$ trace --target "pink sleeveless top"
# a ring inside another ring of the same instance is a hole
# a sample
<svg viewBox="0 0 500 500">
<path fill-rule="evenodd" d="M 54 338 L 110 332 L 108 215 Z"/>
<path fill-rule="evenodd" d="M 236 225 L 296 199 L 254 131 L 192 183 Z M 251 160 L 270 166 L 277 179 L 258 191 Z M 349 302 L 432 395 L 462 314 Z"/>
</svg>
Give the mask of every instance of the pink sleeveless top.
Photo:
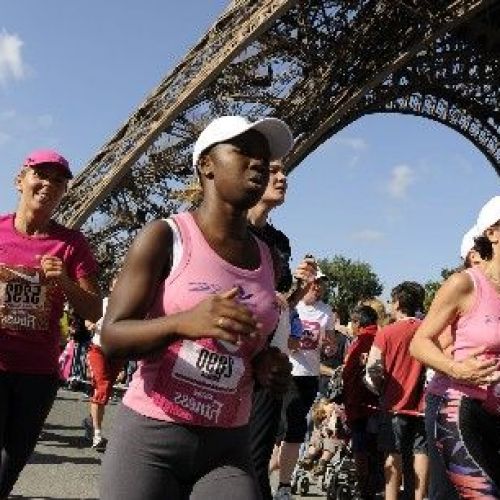
<svg viewBox="0 0 500 500">
<path fill-rule="evenodd" d="M 466 271 L 473 281 L 475 290 L 475 298 L 474 303 L 469 311 L 457 320 L 454 332 L 455 344 L 454 358 L 458 361 L 465 359 L 473 348 L 485 345 L 487 350 L 485 356 L 500 360 L 500 295 L 487 278 L 482 270 L 477 266 Z M 474 386 L 460 383 L 454 380 L 449 379 L 449 387 L 473 398 L 487 400 L 494 405 L 500 405 L 500 384 L 486 386 Z M 498 402 L 494 401 L 498 395 Z"/>
<path fill-rule="evenodd" d="M 245 425 L 249 417 L 253 387 L 252 358 L 267 344 L 267 338 L 276 327 L 279 310 L 274 290 L 274 273 L 271 255 L 266 245 L 257 239 L 260 252 L 260 267 L 254 271 L 238 268 L 225 261 L 209 246 L 191 214 L 183 213 L 172 217 L 178 227 L 182 243 L 182 257 L 160 288 L 148 316 L 154 318 L 189 310 L 212 294 L 222 293 L 236 286 L 240 288 L 239 301 L 251 309 L 262 324 L 262 334 L 255 339 L 244 340 L 241 346 L 211 339 L 188 340 L 182 338 L 171 342 L 159 353 L 141 361 L 123 401 L 129 407 L 141 414 L 151 418 L 200 426 L 211 426 L 227 428 Z"/>
</svg>

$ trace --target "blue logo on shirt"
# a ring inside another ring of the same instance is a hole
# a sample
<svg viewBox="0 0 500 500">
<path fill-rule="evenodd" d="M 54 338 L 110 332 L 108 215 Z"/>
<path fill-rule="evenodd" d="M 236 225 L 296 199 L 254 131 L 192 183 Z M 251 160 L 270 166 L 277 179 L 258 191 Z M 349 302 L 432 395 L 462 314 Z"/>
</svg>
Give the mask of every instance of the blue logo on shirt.
<svg viewBox="0 0 500 500">
<path fill-rule="evenodd" d="M 191 282 L 188 284 L 189 288 L 188 291 L 193 292 L 198 292 L 212 294 L 217 294 L 223 292 L 222 287 L 218 284 L 202 282 Z M 254 294 L 252 293 L 245 292 L 244 288 L 239 284 L 232 285 L 238 288 L 238 293 L 237 297 L 241 302 L 248 301 L 252 298 Z"/>
</svg>

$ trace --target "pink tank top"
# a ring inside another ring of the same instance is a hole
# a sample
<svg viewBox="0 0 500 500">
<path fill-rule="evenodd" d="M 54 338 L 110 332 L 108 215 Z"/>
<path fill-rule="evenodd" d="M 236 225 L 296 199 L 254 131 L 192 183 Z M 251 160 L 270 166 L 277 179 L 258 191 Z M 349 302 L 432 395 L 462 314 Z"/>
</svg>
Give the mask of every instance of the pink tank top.
<svg viewBox="0 0 500 500">
<path fill-rule="evenodd" d="M 262 335 L 255 339 L 246 340 L 239 346 L 212 339 L 187 340 L 181 339 L 172 342 L 156 355 L 141 361 L 124 399 L 125 404 L 139 413 L 152 418 L 200 426 L 233 427 L 245 425 L 249 417 L 253 387 L 252 358 L 267 344 L 267 338 L 276 327 L 279 310 L 274 290 L 274 275 L 271 254 L 265 244 L 256 239 L 260 252 L 260 267 L 254 271 L 238 268 L 225 261 L 210 248 L 190 212 L 173 216 L 179 230 L 182 242 L 182 258 L 160 288 L 148 317 L 159 317 L 191 309 L 211 294 L 222 293 L 236 286 L 240 288 L 239 301 L 251 309 L 262 324 Z"/>
<path fill-rule="evenodd" d="M 474 303 L 469 311 L 458 319 L 454 332 L 455 342 L 454 358 L 458 361 L 465 359 L 473 348 L 486 345 L 487 352 L 485 356 L 500 360 L 500 295 L 487 278 L 482 270 L 477 266 L 466 271 L 473 281 L 475 290 L 475 298 Z M 474 386 L 463 384 L 450 379 L 449 384 L 450 388 L 477 399 L 488 400 L 488 404 L 500 405 L 500 397 L 499 384 L 487 386 Z M 496 397 L 498 393 L 498 401 L 494 401 Z"/>
</svg>

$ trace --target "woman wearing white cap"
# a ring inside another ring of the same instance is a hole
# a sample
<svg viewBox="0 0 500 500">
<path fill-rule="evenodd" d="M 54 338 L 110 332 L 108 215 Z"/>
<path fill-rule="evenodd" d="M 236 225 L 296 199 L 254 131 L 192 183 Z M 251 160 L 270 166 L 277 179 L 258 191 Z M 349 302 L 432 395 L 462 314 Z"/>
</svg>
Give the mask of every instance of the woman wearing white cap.
<svg viewBox="0 0 500 500">
<path fill-rule="evenodd" d="M 473 241 L 484 262 L 450 277 L 438 292 L 422 325 L 417 332 L 411 346 L 411 353 L 418 359 L 432 368 L 446 375 L 446 385 L 437 414 L 434 436 L 448 472 L 449 477 L 461 498 L 500 498 L 500 373 L 499 369 L 500 351 L 500 195 L 490 200 L 480 211 L 476 225 L 478 237 Z M 447 357 L 436 344 L 436 340 L 442 331 L 451 324 L 453 343 L 453 359 Z"/>
<path fill-rule="evenodd" d="M 54 221 L 52 217 L 66 190 L 68 181 L 72 176 L 67 160 L 54 150 L 38 150 L 32 152 L 25 160 L 15 182 L 20 199 L 15 214 L 0 215 L 0 500 L 7 497 L 34 448 L 44 422 L 53 404 L 59 384 L 58 369 L 59 344 L 61 335 L 60 322 L 65 300 L 82 316 L 96 321 L 101 313 L 101 302 L 96 281 L 97 266 L 87 242 L 79 231 L 67 229 Z"/>
<path fill-rule="evenodd" d="M 465 234 L 462 240 L 460 251 L 465 267 L 468 268 L 479 264 L 483 262 L 483 261 L 476 245 L 475 239 L 479 236 L 478 231 L 476 226 L 472 226 Z"/>
<path fill-rule="evenodd" d="M 150 223 L 134 241 L 110 299 L 102 331 L 102 348 L 108 354 L 141 360 L 118 413 L 104 462 L 101 496 L 102 500 L 209 499 L 255 499 L 260 497 L 250 459 L 247 427 L 254 375 L 262 385 L 284 391 L 289 381 L 289 361 L 278 352 L 264 349 L 267 338 L 276 326 L 278 315 L 273 264 L 269 249 L 249 231 L 246 213 L 261 197 L 269 179 L 269 161 L 287 154 L 292 145 L 291 133 L 285 122 L 272 118 L 251 122 L 242 116 L 226 116 L 215 120 L 201 133 L 194 147 L 193 162 L 203 187 L 203 201 L 197 210 Z"/>
<path fill-rule="evenodd" d="M 436 445 L 435 433 L 438 411 L 448 387 L 448 376 L 430 369 L 426 372 L 429 379 L 426 389 L 425 404 L 425 422 L 428 439 L 427 443 L 429 462 L 429 477 L 428 496 L 429 500 L 453 500 L 458 498 L 455 488 L 446 475 L 446 469 Z M 468 269 L 483 262 L 476 247 L 475 239 L 478 235 L 476 226 L 472 226 L 463 236 L 460 247 L 460 255 L 463 261 L 464 268 Z M 453 345 L 452 327 L 447 327 L 445 331 L 438 337 L 437 342 L 441 349 L 451 357 Z"/>
</svg>

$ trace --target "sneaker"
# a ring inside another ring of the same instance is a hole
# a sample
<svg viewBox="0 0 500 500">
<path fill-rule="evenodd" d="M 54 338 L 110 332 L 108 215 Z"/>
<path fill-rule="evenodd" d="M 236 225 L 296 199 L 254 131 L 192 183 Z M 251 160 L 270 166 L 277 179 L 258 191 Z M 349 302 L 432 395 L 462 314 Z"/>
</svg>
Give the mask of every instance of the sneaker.
<svg viewBox="0 0 500 500">
<path fill-rule="evenodd" d="M 92 420 L 90 416 L 86 416 L 82 421 L 82 426 L 84 429 L 84 436 L 86 440 L 91 441 L 92 441 L 93 435 L 93 425 Z"/>
<path fill-rule="evenodd" d="M 104 452 L 106 449 L 107 443 L 107 439 L 101 436 L 97 437 L 94 437 L 93 440 L 92 444 L 92 448 L 99 452 Z"/>
<path fill-rule="evenodd" d="M 292 500 L 292 496 L 291 487 L 289 486 L 280 486 L 274 495 L 273 500 Z"/>
</svg>

